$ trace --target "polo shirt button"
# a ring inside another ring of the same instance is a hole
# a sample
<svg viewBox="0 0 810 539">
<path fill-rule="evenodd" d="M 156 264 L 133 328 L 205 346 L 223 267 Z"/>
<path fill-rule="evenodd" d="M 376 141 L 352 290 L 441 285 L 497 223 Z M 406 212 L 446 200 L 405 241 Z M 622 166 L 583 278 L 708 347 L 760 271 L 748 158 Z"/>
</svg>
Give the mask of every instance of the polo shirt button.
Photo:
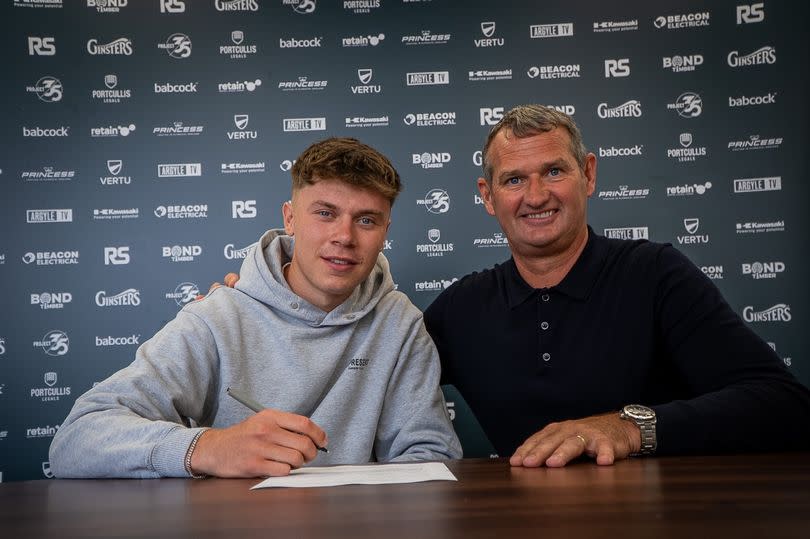
<svg viewBox="0 0 810 539">
<path fill-rule="evenodd" d="M 345 319 L 349 320 L 353 320 L 355 319 L 355 315 L 351 314 L 347 314 L 349 315 L 345 315 Z"/>
<path fill-rule="evenodd" d="M 296 302 L 292 302 L 291 304 L 290 302 L 290 307 L 294 310 L 295 310 L 299 309 L 299 304 Z"/>
<path fill-rule="evenodd" d="M 550 360 L 551 356 L 549 353 L 543 353 L 542 358 L 546 362 Z"/>
<path fill-rule="evenodd" d="M 544 321 L 540 325 L 543 330 L 547 330 L 549 326 L 548 322 Z"/>
<path fill-rule="evenodd" d="M 550 298 L 549 294 L 543 294 L 541 297 L 542 301 L 547 302 L 548 302 Z"/>
</svg>

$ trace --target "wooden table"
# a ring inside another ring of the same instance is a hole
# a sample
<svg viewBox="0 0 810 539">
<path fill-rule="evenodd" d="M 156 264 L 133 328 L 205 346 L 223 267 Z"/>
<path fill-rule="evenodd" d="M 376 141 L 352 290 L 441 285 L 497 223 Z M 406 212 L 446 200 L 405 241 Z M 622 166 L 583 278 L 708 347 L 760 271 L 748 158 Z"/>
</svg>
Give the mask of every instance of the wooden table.
<svg viewBox="0 0 810 539">
<path fill-rule="evenodd" d="M 644 538 L 741 537 L 810 537 L 810 453 L 762 455 L 633 459 L 606 468 L 582 461 L 563 469 L 512 469 L 506 460 L 471 459 L 447 462 L 459 481 L 377 486 L 354 485 L 326 488 L 248 490 L 258 480 L 47 480 L 0 484 L 0 534 L 4 537 L 114 537 L 123 536 L 254 537 L 369 538 L 482 537 L 565 537 Z"/>
</svg>

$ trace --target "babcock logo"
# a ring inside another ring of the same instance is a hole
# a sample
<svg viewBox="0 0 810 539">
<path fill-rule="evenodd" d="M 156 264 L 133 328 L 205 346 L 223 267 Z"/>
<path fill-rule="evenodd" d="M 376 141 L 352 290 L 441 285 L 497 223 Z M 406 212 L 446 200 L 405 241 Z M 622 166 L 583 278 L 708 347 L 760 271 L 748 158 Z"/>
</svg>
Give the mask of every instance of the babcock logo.
<svg viewBox="0 0 810 539">
<path fill-rule="evenodd" d="M 95 336 L 95 347 L 121 346 L 134 345 L 139 345 L 141 335 L 132 334 L 132 335 L 123 337 L 105 336 L 103 337 Z"/>
<path fill-rule="evenodd" d="M 97 292 L 95 296 L 95 302 L 98 307 L 114 307 L 131 306 L 135 307 L 140 305 L 141 301 L 140 296 L 140 291 L 134 288 L 130 288 L 113 295 L 108 295 L 106 291 L 102 290 Z"/>
<path fill-rule="evenodd" d="M 643 145 L 635 145 L 631 147 L 617 147 L 613 146 L 606 148 L 599 147 L 599 157 L 631 157 L 643 155 Z"/>
<path fill-rule="evenodd" d="M 133 52 L 133 43 L 129 38 L 121 37 L 110 42 L 102 44 L 95 38 L 88 40 L 86 47 L 87 51 L 90 55 L 123 55 L 130 56 Z"/>
<path fill-rule="evenodd" d="M 323 37 L 313 37 L 306 39 L 301 39 L 291 38 L 287 39 L 279 38 L 279 47 L 283 49 L 286 48 L 320 48 Z"/>
<path fill-rule="evenodd" d="M 23 137 L 68 137 L 70 127 L 66 126 L 61 126 L 57 128 L 52 128 L 30 127 L 22 126 Z"/>
</svg>

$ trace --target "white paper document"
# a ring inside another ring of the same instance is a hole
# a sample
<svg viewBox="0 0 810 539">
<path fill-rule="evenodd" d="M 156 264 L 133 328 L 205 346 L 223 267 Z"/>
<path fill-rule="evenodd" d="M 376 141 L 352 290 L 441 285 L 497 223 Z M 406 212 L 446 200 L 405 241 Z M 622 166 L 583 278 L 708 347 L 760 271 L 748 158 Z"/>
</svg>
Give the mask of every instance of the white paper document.
<svg viewBox="0 0 810 539">
<path fill-rule="evenodd" d="M 444 463 L 417 463 L 362 465 L 351 465 L 301 468 L 293 470 L 288 476 L 268 478 L 250 489 L 277 487 L 315 487 L 334 486 L 352 484 L 388 484 L 420 482 L 438 480 L 455 481 L 457 480 Z"/>
</svg>

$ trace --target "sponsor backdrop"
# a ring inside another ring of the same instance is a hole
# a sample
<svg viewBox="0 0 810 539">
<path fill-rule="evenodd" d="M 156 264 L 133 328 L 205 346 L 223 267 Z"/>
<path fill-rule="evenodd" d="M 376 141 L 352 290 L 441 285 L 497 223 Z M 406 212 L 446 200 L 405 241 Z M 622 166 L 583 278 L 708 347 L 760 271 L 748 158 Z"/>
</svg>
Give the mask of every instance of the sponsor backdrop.
<svg viewBox="0 0 810 539">
<path fill-rule="evenodd" d="M 0 481 L 50 477 L 47 452 L 50 441 L 77 396 L 133 359 L 136 348 L 213 281 L 236 269 L 261 231 L 281 224 L 280 205 L 288 197 L 291 162 L 309 143 L 330 135 L 355 136 L 388 154 L 405 180 L 385 250 L 399 287 L 422 309 L 456 278 L 506 259 L 510 253 L 494 219 L 485 213 L 476 189 L 481 145 L 490 126 L 512 105 L 535 101 L 573 114 L 598 160 L 598 184 L 590 205 L 590 223 L 602 235 L 670 242 L 682 250 L 717 284 L 739 315 L 770 344 L 804 383 L 810 382 L 808 311 L 808 193 L 806 159 L 799 150 L 808 146 L 807 5 L 782 2 L 654 2 L 522 1 L 374 0 L 4 0 L 0 14 L 5 43 L 0 161 Z"/>
</svg>

